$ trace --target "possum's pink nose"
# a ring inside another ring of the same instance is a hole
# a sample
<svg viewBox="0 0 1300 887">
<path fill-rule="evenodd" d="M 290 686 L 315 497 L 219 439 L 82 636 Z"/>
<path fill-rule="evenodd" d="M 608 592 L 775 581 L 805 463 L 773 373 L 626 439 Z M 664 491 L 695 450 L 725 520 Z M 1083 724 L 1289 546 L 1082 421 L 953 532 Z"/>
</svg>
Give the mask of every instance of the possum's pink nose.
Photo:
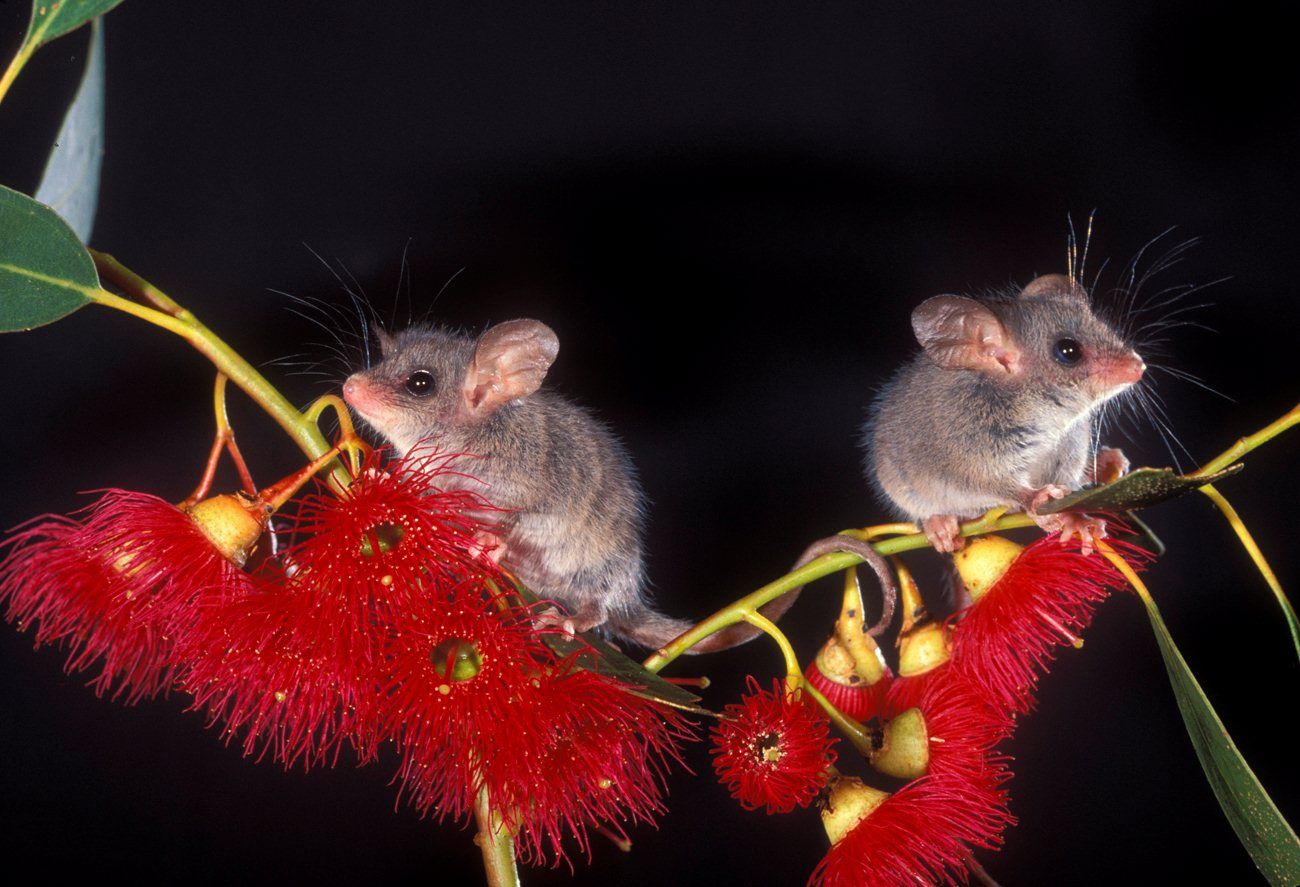
<svg viewBox="0 0 1300 887">
<path fill-rule="evenodd" d="M 372 388 L 365 380 L 352 376 L 346 380 L 342 388 L 343 397 L 348 404 L 364 412 L 368 407 L 373 405 L 374 398 Z"/>
<path fill-rule="evenodd" d="M 1116 379 L 1121 383 L 1137 383 L 1142 377 L 1146 368 L 1144 361 L 1133 351 L 1117 362 Z"/>
<path fill-rule="evenodd" d="M 1127 354 L 1117 354 L 1101 360 L 1101 374 L 1107 385 L 1131 385 L 1139 381 L 1144 372 L 1147 372 L 1147 366 L 1135 351 L 1128 351 Z"/>
<path fill-rule="evenodd" d="M 361 389 L 362 384 L 354 378 L 348 378 L 344 384 L 342 390 L 345 400 L 352 402 Z"/>
<path fill-rule="evenodd" d="M 1142 359 L 1133 351 L 1118 353 L 1103 353 L 1095 358 L 1092 367 L 1092 375 L 1101 388 L 1107 390 L 1120 386 L 1126 386 L 1138 382 L 1144 374 L 1146 366 Z"/>
</svg>

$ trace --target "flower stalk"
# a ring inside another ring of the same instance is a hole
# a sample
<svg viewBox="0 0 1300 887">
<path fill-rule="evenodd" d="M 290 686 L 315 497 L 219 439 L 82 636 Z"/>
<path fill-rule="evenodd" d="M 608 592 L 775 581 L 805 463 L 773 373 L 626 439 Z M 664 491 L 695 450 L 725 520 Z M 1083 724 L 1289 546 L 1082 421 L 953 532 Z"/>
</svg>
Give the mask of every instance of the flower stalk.
<svg viewBox="0 0 1300 887">
<path fill-rule="evenodd" d="M 83 295 L 100 305 L 127 313 L 178 335 L 211 361 L 217 368 L 273 418 L 307 456 L 314 460 L 329 451 L 330 445 L 312 418 L 300 412 L 252 365 L 188 311 L 157 288 L 107 254 L 90 250 L 99 274 L 145 304 L 118 296 L 102 288 L 80 288 Z M 339 488 L 347 486 L 349 475 L 341 462 L 336 462 L 331 469 L 332 482 Z"/>
<path fill-rule="evenodd" d="M 21 48 L 11 60 L 0 78 L 0 101 L 2 101 L 20 72 L 37 48 L 35 42 L 25 40 Z"/>
<path fill-rule="evenodd" d="M 862 557 L 850 552 L 835 552 L 824 555 L 762 587 L 718 611 L 647 658 L 641 665 L 649 671 L 658 672 L 699 642 L 733 624 L 746 620 L 745 613 L 757 611 L 760 607 L 794 589 L 828 575 L 847 569 L 863 562 Z M 996 509 L 984 516 L 961 525 L 961 535 L 967 537 L 995 531 L 1035 526 L 1033 521 L 1025 514 L 1004 515 L 1005 509 Z M 914 533 L 871 543 L 876 551 L 885 556 L 926 548 L 930 544 L 924 533 Z M 845 535 L 855 535 L 860 532 L 855 530 Z"/>
<path fill-rule="evenodd" d="M 489 807 L 487 790 L 481 788 L 475 808 L 475 814 L 478 830 L 475 839 L 482 853 L 488 887 L 518 887 L 521 883 L 515 859 L 512 836 L 497 814 Z"/>
</svg>

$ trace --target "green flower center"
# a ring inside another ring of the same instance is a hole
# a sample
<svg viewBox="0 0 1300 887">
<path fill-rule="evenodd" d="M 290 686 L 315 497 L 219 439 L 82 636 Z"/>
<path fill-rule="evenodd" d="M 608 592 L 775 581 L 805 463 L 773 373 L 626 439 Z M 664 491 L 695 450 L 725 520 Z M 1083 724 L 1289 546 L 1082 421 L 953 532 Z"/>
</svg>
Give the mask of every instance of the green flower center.
<svg viewBox="0 0 1300 887">
<path fill-rule="evenodd" d="M 481 669 L 482 660 L 474 643 L 465 639 L 452 637 L 445 639 L 436 645 L 430 652 L 430 660 L 436 674 L 445 680 L 455 682 L 467 681 L 475 677 Z"/>
</svg>

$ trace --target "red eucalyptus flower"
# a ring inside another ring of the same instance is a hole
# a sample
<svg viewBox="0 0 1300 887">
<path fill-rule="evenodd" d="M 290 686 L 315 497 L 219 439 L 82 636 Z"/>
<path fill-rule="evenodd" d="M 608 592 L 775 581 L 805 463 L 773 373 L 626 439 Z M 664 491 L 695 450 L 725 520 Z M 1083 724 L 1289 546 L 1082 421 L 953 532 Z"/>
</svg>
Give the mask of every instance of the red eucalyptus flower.
<svg viewBox="0 0 1300 887">
<path fill-rule="evenodd" d="M 194 699 L 191 708 L 205 711 L 210 724 L 219 724 L 227 742 L 241 733 L 244 754 L 260 757 L 268 753 L 287 766 L 335 763 L 343 740 L 351 738 L 361 760 L 370 757 L 378 740 L 369 726 L 380 691 L 379 673 L 371 662 L 339 660 L 328 647 L 315 652 L 294 633 L 301 612 L 288 589 L 268 584 L 253 596 L 208 610 L 195 630 L 179 641 L 178 655 L 188 665 L 179 683 Z"/>
<path fill-rule="evenodd" d="M 920 884 L 964 883 L 972 847 L 994 847 L 1000 840 L 996 837 L 1008 822 L 1002 815 L 990 814 L 981 796 L 968 794 L 960 784 L 922 777 L 892 795 L 857 784 L 861 797 L 842 798 L 845 789 L 857 781 L 840 778 L 832 788 L 828 809 L 850 808 L 845 813 L 852 820 L 847 831 L 841 834 L 810 877 L 809 884 L 831 887 L 915 887 Z"/>
<path fill-rule="evenodd" d="M 1006 808 L 1007 759 L 992 752 L 995 745 L 1010 733 L 1011 720 L 988 706 L 976 688 L 946 665 L 919 677 L 894 679 L 885 708 L 891 717 L 919 708 L 928 744 L 926 773 L 891 795 L 868 788 L 855 780 L 843 780 L 832 789 L 827 811 L 840 820 L 832 835 L 834 844 L 809 881 L 816 885 L 904 885 L 963 882 L 973 849 L 1000 847 L 1002 832 L 1015 821 Z M 906 700 L 906 708 L 899 708 L 899 700 Z"/>
<path fill-rule="evenodd" d="M 97 691 L 132 702 L 164 692 L 172 685 L 178 666 L 172 655 L 173 638 L 189 630 L 200 601 L 224 601 L 247 592 L 247 577 L 237 566 L 262 529 L 260 520 L 236 497 L 215 497 L 185 512 L 152 495 L 110 488 L 94 503 L 69 518 L 47 515 L 9 539 L 12 550 L 0 567 L 0 600 L 8 603 L 7 618 L 23 628 L 36 624 L 36 645 L 65 643 L 71 648 L 66 667 L 69 673 L 99 667 L 99 673 L 91 682 Z"/>
<path fill-rule="evenodd" d="M 1083 644 L 1076 634 L 1089 626 L 1095 607 L 1115 589 L 1126 586 L 1123 578 L 1100 554 L 1083 555 L 1076 545 L 1062 546 L 1056 533 L 1038 540 L 1016 554 L 1014 544 L 996 537 L 977 541 L 968 546 L 977 557 L 983 542 L 991 549 L 1012 546 L 1007 555 L 1015 557 L 1002 573 L 974 577 L 964 576 L 977 602 L 962 612 L 952 634 L 953 668 L 977 683 L 993 706 L 1023 714 L 1033 707 L 1032 694 L 1040 674 L 1045 671 L 1060 646 Z M 1150 557 L 1142 549 L 1120 542 L 1110 543 L 1133 565 L 1142 566 Z M 957 556 L 961 570 L 963 552 Z"/>
<path fill-rule="evenodd" d="M 678 760 L 677 741 L 691 737 L 687 723 L 678 712 L 635 694 L 615 679 L 575 668 L 573 659 L 558 660 L 533 628 L 533 611 L 485 594 L 481 583 L 466 583 L 446 599 L 411 608 L 389 638 L 382 732 L 396 736 L 403 757 L 398 776 L 411 803 L 422 812 L 459 820 L 470 814 L 480 790 L 517 836 L 519 856 L 531 862 L 566 859 L 562 838 L 568 833 L 589 855 L 588 827 L 605 826 L 622 836 L 625 821 L 650 821 L 663 810 L 663 777 L 670 761 Z"/>
<path fill-rule="evenodd" d="M 572 834 L 582 852 L 591 857 L 586 827 L 601 826 L 625 839 L 625 823 L 642 821 L 654 826 L 656 815 L 665 813 L 666 774 L 672 761 L 682 765 L 677 742 L 695 739 L 690 724 L 675 710 L 632 693 L 626 685 L 594 672 L 577 669 L 572 659 L 554 665 L 537 687 L 536 714 L 540 725 L 551 725 L 524 743 L 509 734 L 497 740 L 497 752 L 489 763 L 489 796 L 499 798 L 501 809 L 514 811 L 519 830 L 518 847 L 522 859 L 539 862 L 552 855 L 557 864 L 564 856 L 561 838 Z"/>
<path fill-rule="evenodd" d="M 928 777 L 969 779 L 987 787 L 999 805 L 1005 803 L 1005 796 L 997 789 L 1009 776 L 1004 766 L 1010 759 L 993 753 L 994 746 L 1011 735 L 1014 724 L 1009 715 L 989 705 L 978 686 L 955 670 L 949 664 L 914 678 L 898 678 L 892 682 L 884 707 L 884 717 L 894 718 L 913 708 L 919 709 L 930 741 Z"/>
<path fill-rule="evenodd" d="M 289 574 L 255 594 L 225 606 L 206 608 L 197 627 L 182 640 L 183 654 L 189 666 L 183 685 L 213 722 L 221 722 L 228 738 L 243 730 L 245 754 L 271 754 L 287 765 L 335 762 L 343 740 L 350 740 L 363 760 L 372 755 L 382 737 L 376 717 L 387 671 L 381 660 L 383 646 L 406 612 L 426 604 L 471 576 L 500 577 L 491 561 L 472 554 L 479 525 L 474 517 L 492 508 L 474 493 L 454 488 L 465 477 L 448 469 L 451 456 L 437 454 L 399 460 L 384 471 L 371 456 L 351 486 L 340 494 L 324 491 L 305 496 L 291 525 L 299 541 L 281 556 Z"/>
<path fill-rule="evenodd" d="M 788 695 L 778 678 L 771 693 L 762 690 L 755 679 L 751 677 L 747 680 L 749 692 L 740 703 L 726 706 L 724 719 L 712 731 L 714 746 L 714 768 L 733 796 L 747 809 L 765 808 L 766 813 L 786 813 L 809 804 L 825 784 L 829 768 L 836 761 L 828 719 L 818 707 L 798 693 Z"/>
<path fill-rule="evenodd" d="M 427 599 L 433 590 L 452 588 L 471 576 L 496 573 L 493 562 L 475 554 L 482 515 L 494 509 L 480 496 L 463 488 L 466 476 L 449 468 L 456 455 L 435 453 L 397 460 L 386 470 L 379 468 L 376 456 L 371 456 L 354 482 L 339 495 L 325 490 L 304 497 L 290 527 L 300 541 L 283 555 L 293 574 L 289 597 L 301 609 L 293 631 L 310 649 L 331 648 L 340 660 L 362 659 L 372 663 L 383 634 L 374 630 L 375 619 L 390 623 L 393 613 L 406 609 L 412 600 Z"/>
</svg>

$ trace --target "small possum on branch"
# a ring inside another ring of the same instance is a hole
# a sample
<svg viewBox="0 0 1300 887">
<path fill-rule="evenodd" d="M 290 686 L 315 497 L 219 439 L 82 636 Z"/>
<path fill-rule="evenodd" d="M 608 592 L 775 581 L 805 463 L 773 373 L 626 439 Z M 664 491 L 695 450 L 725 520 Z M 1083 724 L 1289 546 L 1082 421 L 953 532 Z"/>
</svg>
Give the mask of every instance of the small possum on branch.
<svg viewBox="0 0 1300 887">
<path fill-rule="evenodd" d="M 1117 448 L 1093 451 L 1097 408 L 1140 381 L 1146 368 L 1142 358 L 1093 312 L 1085 289 L 1066 275 L 1047 275 L 1032 280 L 1019 294 L 978 299 L 946 294 L 925 300 L 912 314 L 912 328 L 923 350 L 897 372 L 876 398 L 865 428 L 866 470 L 883 499 L 909 520 L 919 521 L 934 547 L 946 553 L 963 547 L 958 521 L 1000 506 L 1023 510 L 1047 531 L 1061 530 L 1063 541 L 1077 534 L 1086 552 L 1105 531 L 1103 522 L 1073 513 L 1037 515 L 1036 508 L 1088 482 L 1107 479 L 1127 471 L 1128 461 Z"/>
<path fill-rule="evenodd" d="M 433 326 L 413 326 L 394 335 L 379 333 L 382 361 L 350 377 L 342 388 L 345 400 L 360 417 L 403 453 L 423 444 L 468 456 L 457 468 L 481 483 L 487 500 L 507 512 L 482 546 L 539 596 L 562 605 L 568 613 L 549 616 L 571 632 L 602 629 L 650 648 L 660 648 L 694 624 L 659 613 L 646 598 L 643 558 L 644 498 L 625 448 L 608 428 L 584 409 L 541 385 L 560 348 L 556 333 L 538 320 L 520 319 L 497 324 L 476 338 Z M 692 652 L 712 652 L 745 643 L 760 632 L 748 624 L 737 624 L 694 646 Z M 795 600 L 792 592 L 764 607 L 764 615 L 775 622 Z"/>
</svg>

